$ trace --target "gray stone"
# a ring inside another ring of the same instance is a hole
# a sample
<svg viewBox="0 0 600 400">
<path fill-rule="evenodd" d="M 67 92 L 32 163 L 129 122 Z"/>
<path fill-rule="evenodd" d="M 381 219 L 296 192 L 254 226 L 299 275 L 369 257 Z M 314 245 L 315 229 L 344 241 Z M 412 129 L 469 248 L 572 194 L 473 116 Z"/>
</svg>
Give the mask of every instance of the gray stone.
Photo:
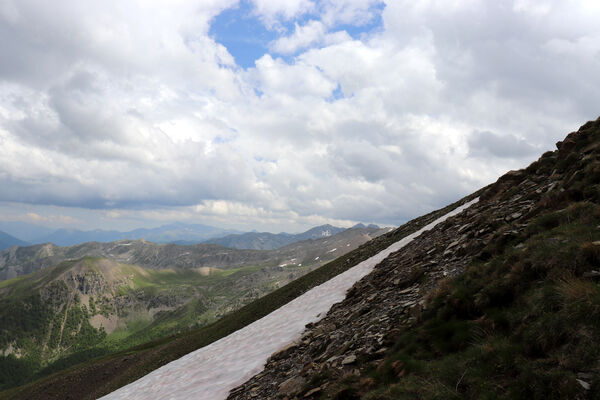
<svg viewBox="0 0 600 400">
<path fill-rule="evenodd" d="M 285 381 L 280 385 L 278 389 L 278 393 L 284 395 L 290 395 L 294 394 L 298 392 L 303 388 L 306 383 L 306 381 L 303 377 L 299 376 L 295 376 Z"/>
<path fill-rule="evenodd" d="M 321 391 L 321 388 L 319 387 L 312 389 L 307 392 L 304 396 L 306 398 L 310 397 L 315 394 Z"/>
<path fill-rule="evenodd" d="M 590 390 L 591 386 L 590 384 L 580 379 L 576 379 L 579 384 L 581 385 L 584 390 Z"/>
<path fill-rule="evenodd" d="M 354 363 L 357 359 L 356 355 L 352 354 L 353 355 L 348 356 L 342 361 L 342 365 L 346 365 Z"/>
</svg>

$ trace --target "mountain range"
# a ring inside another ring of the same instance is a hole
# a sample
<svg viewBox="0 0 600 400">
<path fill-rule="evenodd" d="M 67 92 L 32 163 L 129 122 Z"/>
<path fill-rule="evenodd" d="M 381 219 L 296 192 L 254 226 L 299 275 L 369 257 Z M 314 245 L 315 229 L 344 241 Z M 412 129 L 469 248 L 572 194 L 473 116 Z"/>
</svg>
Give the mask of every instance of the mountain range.
<svg viewBox="0 0 600 400">
<path fill-rule="evenodd" d="M 282 233 L 276 234 L 265 232 L 261 233 L 255 232 L 249 232 L 241 234 L 233 234 L 218 238 L 214 238 L 204 241 L 204 243 L 210 243 L 232 248 L 243 249 L 270 250 L 285 246 L 295 242 L 312 239 L 312 240 L 329 237 L 343 231 L 345 228 L 335 227 L 327 224 L 310 229 L 305 232 L 297 234 Z M 379 227 L 375 225 L 371 225 L 368 227 L 378 229 Z M 363 224 L 354 226 L 366 228 Z"/>
<path fill-rule="evenodd" d="M 300 241 L 270 251 L 227 248 L 212 244 L 181 245 L 152 243 L 145 240 L 124 240 L 110 243 L 92 242 L 67 247 L 45 244 L 10 248 L 0 253 L 0 370 L 10 371 L 13 366 L 23 371 L 18 377 L 0 375 L 0 388 L 27 381 L 35 374 L 45 374 L 91 356 L 106 354 L 208 324 L 371 240 L 390 229 L 354 228 L 344 230 L 334 235 Z"/>
<path fill-rule="evenodd" d="M 133 240 L 142 239 L 156 243 L 171 243 L 183 245 L 202 243 L 218 244 L 227 247 L 242 249 L 271 250 L 299 241 L 330 236 L 340 232 L 346 229 L 327 225 L 317 226 L 305 232 L 294 234 L 284 232 L 276 234 L 265 232 L 247 232 L 243 233 L 236 230 L 224 229 L 202 224 L 189 224 L 178 222 L 154 228 L 142 228 L 124 232 L 113 230 L 105 230 L 99 229 L 87 231 L 63 228 L 54 230 L 32 224 L 17 222 L 0 222 L 0 230 L 4 235 L 0 239 L 0 251 L 14 245 L 23 246 L 29 244 L 51 243 L 58 246 L 70 246 L 90 242 L 112 242 L 120 240 Z M 365 224 L 357 224 L 355 228 L 366 228 Z M 380 228 L 371 223 L 368 228 Z M 2 232 L 3 228 L 12 234 Z"/>
<path fill-rule="evenodd" d="M 157 243 L 167 243 L 181 241 L 188 243 L 198 243 L 211 238 L 217 237 L 239 232 L 239 231 L 228 229 L 224 229 L 202 224 L 187 224 L 178 222 L 161 226 L 156 228 L 142 228 L 124 232 L 112 230 L 104 230 L 98 229 L 89 231 L 85 231 L 74 229 L 59 229 L 45 235 L 37 237 L 31 241 L 34 243 L 52 243 L 59 246 L 69 246 L 89 242 L 110 242 L 127 239 L 133 240 L 142 239 Z"/>
</svg>

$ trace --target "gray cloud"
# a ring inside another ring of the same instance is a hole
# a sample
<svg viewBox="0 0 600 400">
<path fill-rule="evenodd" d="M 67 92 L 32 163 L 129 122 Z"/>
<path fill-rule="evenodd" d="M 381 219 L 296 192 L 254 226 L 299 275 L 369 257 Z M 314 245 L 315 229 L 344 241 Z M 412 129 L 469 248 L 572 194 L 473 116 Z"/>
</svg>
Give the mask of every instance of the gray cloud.
<svg viewBox="0 0 600 400">
<path fill-rule="evenodd" d="M 501 158 L 519 158 L 540 153 L 540 149 L 536 148 L 523 139 L 519 138 L 514 135 L 509 135 L 501 136 L 488 131 L 476 131 L 468 138 L 469 150 L 469 154 L 475 157 L 482 157 L 493 156 Z"/>
<path fill-rule="evenodd" d="M 488 183 L 507 170 L 522 167 L 584 121 L 597 117 L 600 100 L 600 29 L 597 24 L 600 10 L 590 2 L 514 1 L 388 2 L 382 13 L 384 28 L 355 40 L 343 35 L 330 42 L 319 40 L 289 61 L 266 54 L 249 70 L 238 68 L 227 50 L 207 35 L 212 18 L 235 2 L 185 0 L 170 5 L 71 1 L 53 3 L 24 0 L 3 2 L 0 6 L 0 154 L 0 201 L 15 211 L 33 208 L 44 214 L 53 206 L 83 222 L 86 211 L 93 221 L 120 217 L 141 222 L 175 218 L 231 224 L 233 220 L 251 227 L 279 230 L 326 222 L 349 224 L 357 220 L 396 224 L 445 204 Z M 271 26 L 292 20 L 308 9 L 320 10 L 324 37 L 331 34 L 333 2 L 271 4 L 261 1 L 253 12 Z M 338 3 L 345 23 L 360 25 L 371 19 L 376 1 L 350 0 Z M 299 29 L 293 38 L 300 43 L 313 43 Z M 344 97 L 332 100 L 332 92 L 340 87 Z"/>
</svg>

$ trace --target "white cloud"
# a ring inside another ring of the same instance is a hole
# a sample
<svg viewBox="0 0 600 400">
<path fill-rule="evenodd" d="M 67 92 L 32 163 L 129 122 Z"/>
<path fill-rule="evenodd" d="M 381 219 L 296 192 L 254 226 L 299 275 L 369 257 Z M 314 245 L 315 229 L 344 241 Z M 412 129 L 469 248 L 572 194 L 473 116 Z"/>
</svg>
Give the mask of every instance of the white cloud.
<svg viewBox="0 0 600 400">
<path fill-rule="evenodd" d="M 351 40 L 351 37 L 344 31 L 329 33 L 321 21 L 310 20 L 305 24 L 301 26 L 296 23 L 294 32 L 288 36 L 281 37 L 273 42 L 270 47 L 275 52 L 281 54 L 294 54 L 299 50 L 308 48 L 316 45 L 323 46 L 331 45 L 344 42 Z"/>
<path fill-rule="evenodd" d="M 265 24 L 270 29 L 281 29 L 281 22 L 288 21 L 312 11 L 315 9 L 315 3 L 310 0 L 280 0 L 276 1 L 268 0 L 252 0 L 255 7 L 255 13 Z"/>
<path fill-rule="evenodd" d="M 295 32 L 284 32 L 271 44 L 273 52 L 295 56 L 291 59 L 268 53 L 256 61 L 256 68 L 238 69 L 227 50 L 208 36 L 209 21 L 223 9 L 237 3 L 181 1 L 175 3 L 63 2 L 51 5 L 26 0 L 2 3 L 0 10 L 0 147 L 0 199 L 14 209 L 28 203 L 42 217 L 45 205 L 62 205 L 60 214 L 83 219 L 86 208 L 94 220 L 164 221 L 177 219 L 282 230 L 324 221 L 348 224 L 358 221 L 400 224 L 404 220 L 445 204 L 490 182 L 507 169 L 522 167 L 584 121 L 597 117 L 600 101 L 599 10 L 587 2 L 464 1 L 388 2 L 381 12 L 383 28 L 356 39 L 335 30 L 336 24 L 364 24 L 373 19 L 379 3 L 370 1 L 275 2 L 257 1 L 255 11 L 272 29 L 283 21 L 294 22 Z"/>
<path fill-rule="evenodd" d="M 324 0 L 321 5 L 322 11 L 322 19 L 327 26 L 333 26 L 338 24 L 355 25 L 359 26 L 371 23 L 378 13 L 378 8 L 383 2 L 380 0 Z"/>
</svg>

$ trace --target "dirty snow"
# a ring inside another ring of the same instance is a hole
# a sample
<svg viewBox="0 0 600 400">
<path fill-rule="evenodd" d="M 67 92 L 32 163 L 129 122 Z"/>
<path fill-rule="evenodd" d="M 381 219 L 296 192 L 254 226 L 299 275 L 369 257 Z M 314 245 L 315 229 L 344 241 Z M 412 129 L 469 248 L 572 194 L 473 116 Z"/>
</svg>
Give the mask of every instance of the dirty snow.
<svg viewBox="0 0 600 400">
<path fill-rule="evenodd" d="M 186 399 L 214 400 L 226 398 L 230 390 L 241 384 L 262 370 L 267 359 L 272 354 L 300 337 L 307 323 L 315 322 L 325 315 L 332 305 L 343 300 L 346 292 L 360 279 L 371 272 L 378 263 L 407 244 L 420 234 L 453 215 L 457 214 L 478 200 L 476 199 L 433 222 L 420 230 L 402 239 L 379 253 L 306 293 L 268 315 L 218 341 L 195 351 L 154 371 L 138 380 L 102 398 L 106 400 L 124 399 L 128 400 L 157 399 L 181 400 Z"/>
</svg>

